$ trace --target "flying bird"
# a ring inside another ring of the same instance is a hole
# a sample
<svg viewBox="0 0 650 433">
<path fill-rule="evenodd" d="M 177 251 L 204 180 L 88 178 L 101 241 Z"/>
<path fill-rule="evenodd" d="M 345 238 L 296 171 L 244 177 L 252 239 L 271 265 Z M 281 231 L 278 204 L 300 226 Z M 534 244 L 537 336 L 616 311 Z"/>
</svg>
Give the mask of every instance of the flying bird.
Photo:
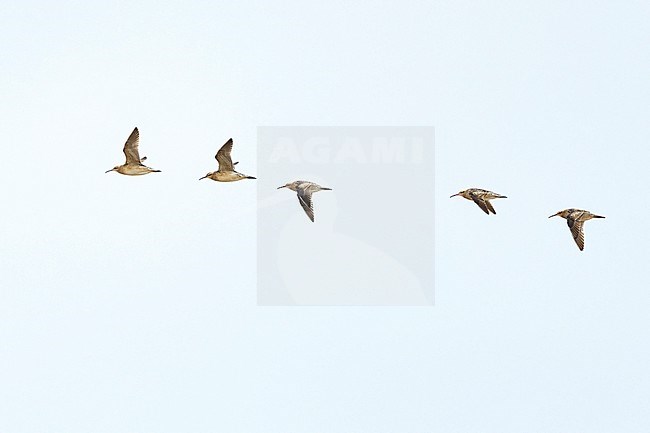
<svg viewBox="0 0 650 433">
<path fill-rule="evenodd" d="M 331 188 L 323 187 L 312 182 L 306 181 L 298 180 L 279 187 L 277 189 L 287 188 L 296 192 L 300 203 L 305 212 L 312 222 L 315 220 L 313 207 L 312 196 L 313 193 L 323 190 L 332 190 Z"/>
<path fill-rule="evenodd" d="M 491 211 L 491 213 L 496 214 L 495 210 L 490 202 L 490 200 L 497 198 L 506 198 L 508 197 L 487 190 L 476 188 L 469 188 L 471 189 L 463 190 L 458 193 L 451 196 L 450 197 L 460 196 L 468 200 L 474 201 L 485 213 L 489 215 Z"/>
<path fill-rule="evenodd" d="M 560 211 L 553 215 L 549 216 L 549 218 L 556 216 L 559 216 L 566 219 L 568 226 L 577 245 L 580 250 L 584 250 L 584 236 L 583 225 L 585 221 L 596 218 L 604 218 L 606 217 L 593 214 L 589 211 L 571 208 Z"/>
<path fill-rule="evenodd" d="M 120 174 L 133 176 L 142 175 L 154 172 L 160 172 L 160 170 L 156 170 L 146 166 L 142 162 L 146 160 L 146 157 L 140 158 L 138 149 L 139 143 L 139 131 L 137 127 L 135 127 L 124 145 L 123 151 L 126 157 L 126 161 L 124 165 L 117 166 L 105 172 L 117 171 Z"/>
<path fill-rule="evenodd" d="M 255 177 L 244 175 L 234 170 L 234 166 L 238 164 L 238 162 L 233 163 L 232 160 L 231 155 L 233 144 L 233 140 L 231 137 L 220 149 L 215 156 L 219 166 L 218 171 L 208 173 L 198 180 L 209 178 L 215 181 L 224 182 L 229 182 L 238 181 L 244 179 L 256 179 Z"/>
</svg>

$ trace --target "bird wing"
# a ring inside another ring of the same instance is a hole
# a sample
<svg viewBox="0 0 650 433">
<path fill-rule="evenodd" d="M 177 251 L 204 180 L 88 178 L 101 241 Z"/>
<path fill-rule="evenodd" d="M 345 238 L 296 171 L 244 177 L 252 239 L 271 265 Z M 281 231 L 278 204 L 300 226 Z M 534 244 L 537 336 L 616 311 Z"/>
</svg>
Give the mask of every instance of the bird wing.
<svg viewBox="0 0 650 433">
<path fill-rule="evenodd" d="M 496 214 L 495 210 L 489 200 L 484 200 L 485 203 L 488 209 L 494 214 Z"/>
<path fill-rule="evenodd" d="M 312 222 L 314 222 L 314 215 L 312 199 L 312 195 L 311 191 L 307 188 L 298 188 L 297 191 L 298 198 L 301 205 L 305 212 Z"/>
<path fill-rule="evenodd" d="M 233 145 L 233 141 L 231 137 L 220 149 L 216 154 L 215 158 L 218 162 L 219 166 L 219 171 L 234 171 L 234 165 L 231 158 L 231 153 Z"/>
<path fill-rule="evenodd" d="M 139 143 L 139 132 L 137 126 L 132 132 L 125 143 L 123 150 L 126 157 L 126 164 L 133 165 L 137 165 L 141 164 L 141 160 L 138 149 Z"/>
<path fill-rule="evenodd" d="M 470 196 L 475 203 L 487 214 L 489 215 L 488 205 L 487 205 L 485 200 L 484 200 L 476 194 L 471 192 Z"/>
<path fill-rule="evenodd" d="M 567 223 L 571 231 L 573 237 L 578 247 L 582 251 L 584 248 L 584 241 L 583 222 L 576 219 L 572 214 L 567 217 Z"/>
</svg>

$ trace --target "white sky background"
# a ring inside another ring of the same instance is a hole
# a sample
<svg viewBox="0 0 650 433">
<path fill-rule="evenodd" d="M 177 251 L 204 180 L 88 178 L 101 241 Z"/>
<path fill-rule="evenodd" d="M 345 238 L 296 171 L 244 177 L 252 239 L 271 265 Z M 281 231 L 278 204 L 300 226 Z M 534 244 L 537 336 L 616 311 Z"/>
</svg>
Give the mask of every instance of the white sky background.
<svg viewBox="0 0 650 433">
<path fill-rule="evenodd" d="M 648 182 L 650 6 L 645 2 L 444 2 L 304 2 L 211 4 L 207 2 L 21 2 L 4 3 L 0 15 L 0 137 L 2 142 L 0 240 L 0 432 L 351 432 L 512 432 L 531 431 L 646 432 L 650 426 L 648 316 L 650 306 L 645 191 Z M 437 149 L 437 280 L 435 308 L 260 308 L 255 306 L 255 181 L 224 185 L 197 179 L 215 168 L 214 153 L 229 136 L 235 139 L 234 155 L 242 172 L 255 175 L 257 125 L 435 125 Z M 103 172 L 123 162 L 122 145 L 135 125 L 141 129 L 141 154 L 163 173 L 133 178 Z M 546 218 L 565 207 L 582 207 L 608 217 L 586 223 L 586 251 L 578 252 L 564 220 Z M 471 202 L 447 196 L 471 185 L 491 189 L 510 197 L 494 202 L 498 215 L 487 217 Z"/>
</svg>

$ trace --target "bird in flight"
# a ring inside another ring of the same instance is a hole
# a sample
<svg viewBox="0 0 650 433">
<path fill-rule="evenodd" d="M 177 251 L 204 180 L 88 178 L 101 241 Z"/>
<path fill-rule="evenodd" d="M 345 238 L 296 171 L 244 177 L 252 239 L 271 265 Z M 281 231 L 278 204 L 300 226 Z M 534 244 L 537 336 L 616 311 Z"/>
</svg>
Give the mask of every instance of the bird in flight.
<svg viewBox="0 0 650 433">
<path fill-rule="evenodd" d="M 139 131 L 137 127 L 135 127 L 124 145 L 123 151 L 126 157 L 126 161 L 124 165 L 117 166 L 105 172 L 117 171 L 120 174 L 132 176 L 143 175 L 154 172 L 160 172 L 160 170 L 156 170 L 146 166 L 142 162 L 146 160 L 146 157 L 140 158 L 138 149 L 139 143 Z"/>
<path fill-rule="evenodd" d="M 224 182 L 229 182 L 238 181 L 244 179 L 256 179 L 255 177 L 244 175 L 234 170 L 234 166 L 238 164 L 238 161 L 233 164 L 231 155 L 233 144 L 232 138 L 230 138 L 220 149 L 215 156 L 219 166 L 218 171 L 208 173 L 198 180 L 209 178 L 215 181 Z"/>
<path fill-rule="evenodd" d="M 584 236 L 583 225 L 585 221 L 596 218 L 604 218 L 606 217 L 593 214 L 589 211 L 571 208 L 560 211 L 553 215 L 549 216 L 549 218 L 556 216 L 559 216 L 566 219 L 568 226 L 577 245 L 580 250 L 584 250 Z"/>
<path fill-rule="evenodd" d="M 314 222 L 314 214 L 312 198 L 313 193 L 323 190 L 332 190 L 331 188 L 323 187 L 312 182 L 306 181 L 298 180 L 279 187 L 277 189 L 287 188 L 293 191 L 297 192 L 298 199 L 300 204 L 311 221 Z"/>
<path fill-rule="evenodd" d="M 456 196 L 460 196 L 468 200 L 474 201 L 485 213 L 489 215 L 491 211 L 491 213 L 496 214 L 495 210 L 490 202 L 490 200 L 497 198 L 506 198 L 508 197 L 487 190 L 476 188 L 470 188 L 453 195 L 449 197 L 451 198 Z"/>
</svg>

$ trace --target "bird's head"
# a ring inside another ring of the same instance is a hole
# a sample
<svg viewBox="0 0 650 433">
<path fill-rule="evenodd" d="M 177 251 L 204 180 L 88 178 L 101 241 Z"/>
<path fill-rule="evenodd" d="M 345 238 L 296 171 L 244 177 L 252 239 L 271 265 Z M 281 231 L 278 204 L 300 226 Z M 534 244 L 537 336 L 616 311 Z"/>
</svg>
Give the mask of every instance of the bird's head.
<svg viewBox="0 0 650 433">
<path fill-rule="evenodd" d="M 548 217 L 549 218 L 556 217 L 554 216 L 559 216 L 565 218 L 567 214 L 567 211 L 565 210 L 561 210 L 563 211 L 558 211 L 558 212 Z"/>
<path fill-rule="evenodd" d="M 277 188 L 278 189 L 287 188 L 291 189 L 295 191 L 296 188 L 298 183 L 296 180 L 295 182 L 291 182 Z"/>
<path fill-rule="evenodd" d="M 466 192 L 468 190 L 463 190 L 455 194 L 450 196 L 450 198 L 452 198 L 456 196 L 463 196 Z"/>
<path fill-rule="evenodd" d="M 204 176 L 199 179 L 200 180 L 207 178 L 208 178 L 215 172 L 210 172 L 208 173 Z"/>
</svg>

